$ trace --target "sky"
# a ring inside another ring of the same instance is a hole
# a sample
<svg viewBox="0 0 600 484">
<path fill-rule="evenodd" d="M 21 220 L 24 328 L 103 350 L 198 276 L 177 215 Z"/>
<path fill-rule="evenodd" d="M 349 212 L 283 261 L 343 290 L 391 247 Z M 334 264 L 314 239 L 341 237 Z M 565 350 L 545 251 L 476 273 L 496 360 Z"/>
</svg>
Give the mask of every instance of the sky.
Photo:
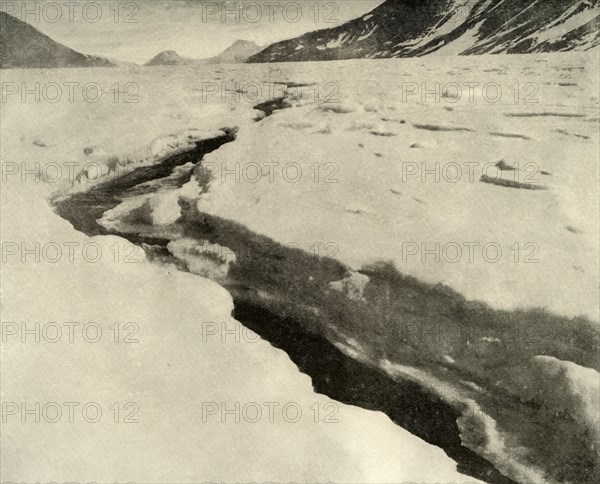
<svg viewBox="0 0 600 484">
<path fill-rule="evenodd" d="M 265 46 L 271 43 L 300 35 L 306 32 L 334 27 L 369 12 L 385 0 L 257 0 L 225 0 L 219 1 L 197 0 L 111 0 L 99 1 L 77 0 L 11 1 L 0 0 L 0 9 L 30 24 L 54 40 L 83 53 L 99 55 L 115 60 L 144 63 L 161 51 L 174 50 L 184 57 L 205 58 L 219 54 L 236 40 L 249 40 Z"/>
</svg>

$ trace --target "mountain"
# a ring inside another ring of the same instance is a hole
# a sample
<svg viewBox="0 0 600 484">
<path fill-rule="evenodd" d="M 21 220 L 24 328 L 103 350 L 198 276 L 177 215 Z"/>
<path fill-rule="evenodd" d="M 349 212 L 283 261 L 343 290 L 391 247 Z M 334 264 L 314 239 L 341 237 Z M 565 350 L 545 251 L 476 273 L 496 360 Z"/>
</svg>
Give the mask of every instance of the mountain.
<svg viewBox="0 0 600 484">
<path fill-rule="evenodd" d="M 159 53 L 144 65 L 149 66 L 166 66 L 189 64 L 196 62 L 192 59 L 184 58 L 179 55 L 176 51 L 171 50 L 167 50 Z"/>
<path fill-rule="evenodd" d="M 111 67 L 115 65 L 106 59 L 99 57 L 83 54 L 56 42 L 30 25 L 4 12 L 0 12 L 0 68 L 55 68 L 78 67 Z"/>
<path fill-rule="evenodd" d="M 196 64 L 200 65 L 213 64 L 236 63 L 243 63 L 251 56 L 261 51 L 262 47 L 251 41 L 237 40 L 233 44 L 220 54 L 214 57 L 205 59 L 194 59 L 182 57 L 176 52 L 171 50 L 161 52 L 144 65 L 146 66 L 167 65 L 191 65 Z"/>
<path fill-rule="evenodd" d="M 255 42 L 242 40 L 237 40 L 232 45 L 219 55 L 207 60 L 207 63 L 212 64 L 235 63 L 244 63 L 247 59 L 261 51 L 263 47 L 258 46 Z"/>
<path fill-rule="evenodd" d="M 278 62 L 309 61 L 364 58 L 390 58 L 419 56 L 435 52 L 464 55 L 505 53 L 509 54 L 577 50 L 587 50 L 600 44 L 600 0 L 427 0 L 387 0 L 369 13 L 335 28 L 311 32 L 297 38 L 276 43 L 250 58 L 247 62 Z"/>
</svg>

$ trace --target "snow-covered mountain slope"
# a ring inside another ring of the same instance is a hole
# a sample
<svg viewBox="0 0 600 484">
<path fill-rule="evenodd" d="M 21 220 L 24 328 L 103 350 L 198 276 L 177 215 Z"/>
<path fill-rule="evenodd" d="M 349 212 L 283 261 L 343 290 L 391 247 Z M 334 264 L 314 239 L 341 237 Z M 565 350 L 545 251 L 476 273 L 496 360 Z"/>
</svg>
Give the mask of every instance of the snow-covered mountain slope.
<svg viewBox="0 0 600 484">
<path fill-rule="evenodd" d="M 110 67 L 114 64 L 105 58 L 83 54 L 56 42 L 30 25 L 4 12 L 0 12 L 0 68 L 52 68 L 75 67 Z"/>
<path fill-rule="evenodd" d="M 427 2 L 416 0 L 388 0 L 368 14 L 335 28 L 308 33 L 300 37 L 274 44 L 251 58 L 248 62 L 275 62 L 329 60 L 359 58 L 390 58 L 419 56 L 437 52 L 466 55 L 489 53 L 522 53 L 587 50 L 599 45 L 600 0 L 431 0 Z"/>
<path fill-rule="evenodd" d="M 213 64 L 228 63 L 241 63 L 246 61 L 247 59 L 261 51 L 263 47 L 257 45 L 255 42 L 242 40 L 237 40 L 229 47 L 219 55 L 209 59 L 207 63 Z"/>
</svg>

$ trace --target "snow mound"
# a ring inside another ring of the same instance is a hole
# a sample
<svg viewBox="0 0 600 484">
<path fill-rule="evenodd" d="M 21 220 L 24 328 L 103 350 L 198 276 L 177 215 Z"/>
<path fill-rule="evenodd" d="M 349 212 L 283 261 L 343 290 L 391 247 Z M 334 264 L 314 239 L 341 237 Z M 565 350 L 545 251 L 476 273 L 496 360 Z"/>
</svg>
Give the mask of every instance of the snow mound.
<svg viewBox="0 0 600 484">
<path fill-rule="evenodd" d="M 330 288 L 334 290 L 342 293 L 349 297 L 351 300 L 358 301 L 365 301 L 363 294 L 366 287 L 370 281 L 369 277 L 363 274 L 356 272 L 352 272 L 350 276 L 342 280 L 333 282 L 330 283 Z"/>
<path fill-rule="evenodd" d="M 180 260 L 186 263 L 191 273 L 205 277 L 219 280 L 225 278 L 228 274 L 231 265 L 236 262 L 236 254 L 228 248 L 219 245 L 206 242 L 200 245 L 196 240 L 185 238 L 170 242 L 167 247 L 170 252 Z"/>
<path fill-rule="evenodd" d="M 159 196 L 148 197 L 140 207 L 131 211 L 128 218 L 145 224 L 154 225 L 168 225 L 177 221 L 181 214 L 180 207 L 178 203 L 179 197 L 178 193 L 173 191 L 163 193 Z"/>
<path fill-rule="evenodd" d="M 357 112 L 362 110 L 361 106 L 357 103 L 349 101 L 343 101 L 345 102 L 333 103 L 324 103 L 318 106 L 319 111 L 326 113 L 347 114 Z"/>
<path fill-rule="evenodd" d="M 532 362 L 531 382 L 533 383 L 527 390 L 528 396 L 557 412 L 567 412 L 581 424 L 595 428 L 597 437 L 600 430 L 600 375 L 596 370 L 583 367 L 569 361 L 565 361 L 549 356 L 535 356 Z"/>
<path fill-rule="evenodd" d="M 204 132 L 197 130 L 190 130 L 157 138 L 152 143 L 150 149 L 151 153 L 156 157 L 162 157 L 192 148 L 196 142 L 206 139 L 224 135 L 224 132 L 217 130 L 205 130 Z"/>
</svg>

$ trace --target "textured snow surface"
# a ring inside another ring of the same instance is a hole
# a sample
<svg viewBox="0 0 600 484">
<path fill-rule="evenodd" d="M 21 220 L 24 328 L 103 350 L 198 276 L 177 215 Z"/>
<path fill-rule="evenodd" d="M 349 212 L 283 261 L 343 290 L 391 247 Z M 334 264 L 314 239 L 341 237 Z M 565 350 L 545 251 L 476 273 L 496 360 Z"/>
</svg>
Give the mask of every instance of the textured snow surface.
<svg viewBox="0 0 600 484">
<path fill-rule="evenodd" d="M 404 274 L 452 287 L 468 298 L 506 309 L 541 307 L 566 316 L 584 315 L 598 322 L 598 230 L 599 132 L 597 54 L 457 57 L 328 63 L 240 66 L 226 76 L 218 67 L 204 68 L 3 72 L 4 82 L 98 82 L 108 90 L 115 80 L 138 83 L 140 103 L 26 103 L 9 99 L 2 107 L 2 162 L 35 165 L 97 162 L 103 179 L 110 177 L 111 158 L 117 157 L 122 172 L 156 163 L 164 154 L 184 152 L 197 140 L 219 136 L 221 128 L 238 127 L 237 140 L 206 156 L 204 164 L 219 168 L 207 192 L 193 179 L 179 188 L 138 195 L 104 215 L 103 224 L 116 227 L 130 213 L 166 232 L 178 214 L 180 197 L 193 200 L 202 211 L 233 220 L 284 244 L 293 243 L 307 251 L 316 244 L 335 244 L 337 258 L 357 271 L 369 263 L 388 259 Z M 105 420 L 91 430 L 89 424 L 35 424 L 36 438 L 32 441 L 30 425 L 3 424 L 3 479 L 12 480 L 187 482 L 207 481 L 470 482 L 442 452 L 398 428 L 382 415 L 342 406 L 335 425 L 274 423 L 226 425 L 217 420 L 201 423 L 201 402 L 299 402 L 303 409 L 328 400 L 313 393 L 308 377 L 301 375 L 285 354 L 264 343 L 222 344 L 218 338 L 203 343 L 202 322 L 231 321 L 231 297 L 218 285 L 167 266 L 149 265 L 140 251 L 135 264 L 114 261 L 111 247 L 122 239 L 96 237 L 106 256 L 94 265 L 82 259 L 37 264 L 12 257 L 2 266 L 2 321 L 139 321 L 139 345 L 101 344 L 17 345 L 10 341 L 2 345 L 2 401 L 101 401 L 105 409 L 115 401 L 140 404 L 139 423 L 127 428 Z M 2 186 L 2 242 L 90 242 L 50 210 L 48 197 L 90 187 L 86 177 L 52 183 L 11 176 Z M 318 83 L 321 102 L 330 92 L 325 83 L 336 85 L 335 97 L 319 104 L 309 88 L 286 109 L 256 123 L 255 102 L 235 101 L 234 95 L 203 97 L 203 83 L 216 81 Z M 547 397 L 546 388 L 561 387 L 587 427 L 597 427 L 594 371 L 539 355 L 532 365 L 540 388 L 531 398 Z M 433 247 L 437 244 L 499 244 L 504 255 L 497 263 L 484 260 L 478 251 L 471 262 L 465 250 L 459 262 L 405 254 L 406 244 Z M 192 263 L 197 274 L 222 275 L 233 259 L 196 260 L 203 249 L 186 240 L 170 245 L 170 251 Z M 427 383 L 441 393 L 455 390 L 422 370 L 379 362 L 384 369 Z M 501 456 L 506 450 L 493 421 L 481 421 L 485 454 Z M 357 273 L 333 286 L 358 300 L 367 281 Z M 522 189 L 479 181 L 484 166 L 492 164 L 487 174 L 495 180 L 529 182 L 545 190 Z M 260 180 L 219 175 L 226 169 L 231 174 L 251 165 L 264 167 Z M 267 172 L 267 163 L 300 167 L 301 177 L 295 182 L 295 170 Z M 499 101 L 490 103 L 494 88 L 484 94 L 481 87 L 494 82 L 503 89 Z M 436 84 L 460 86 L 449 87 L 445 96 L 423 95 L 423 86 L 435 92 Z M 537 247 L 531 263 L 524 263 L 526 243 Z M 535 482 L 537 469 L 524 469 L 523 480 Z M 350 345 L 345 351 L 360 360 L 360 347 Z M 478 83 L 471 101 L 467 83 Z M 461 177 L 452 183 L 456 166 L 462 167 Z M 519 243 L 519 261 L 512 249 Z M 464 163 L 472 163 L 474 178 Z"/>
<path fill-rule="evenodd" d="M 223 344 L 217 336 L 203 343 L 202 322 L 236 324 L 231 318 L 232 300 L 224 289 L 203 278 L 146 262 L 142 251 L 134 255 L 134 263 L 125 263 L 123 253 L 114 261 L 115 243 L 124 251 L 127 241 L 112 237 L 87 238 L 51 211 L 47 198 L 69 189 L 82 190 L 89 186 L 83 178 L 71 186 L 66 163 L 82 167 L 89 161 L 83 149 L 93 146 L 104 175 L 108 176 L 109 158 L 130 159 L 133 165 L 154 163 L 160 154 L 180 151 L 193 131 L 200 138 L 214 136 L 220 127 L 253 125 L 256 113 L 250 104 L 203 103 L 200 91 L 203 78 L 213 80 L 220 76 L 217 68 L 194 69 L 27 71 L 2 72 L 4 82 L 97 82 L 108 88 L 117 77 L 140 85 L 138 104 L 67 102 L 56 103 L 8 101 L 2 105 L 2 164 L 14 163 L 32 169 L 56 162 L 65 169 L 63 179 L 53 183 L 13 175 L 2 183 L 2 243 L 32 244 L 97 243 L 103 255 L 97 263 L 88 262 L 77 250 L 72 262 L 65 256 L 54 263 L 11 256 L 2 267 L 2 321 L 33 322 L 97 322 L 106 333 L 98 344 L 63 339 L 60 343 L 21 344 L 15 336 L 2 343 L 2 401 L 27 402 L 30 409 L 35 402 L 98 402 L 105 414 L 96 425 L 77 418 L 74 423 L 21 422 L 17 415 L 2 425 L 2 477 L 4 481 L 27 482 L 291 482 L 476 482 L 457 473 L 455 463 L 438 450 L 396 426 L 384 415 L 341 405 L 336 424 L 314 423 L 310 406 L 318 403 L 322 409 L 329 399 L 313 393 L 309 377 L 300 373 L 284 353 L 261 341 Z M 277 418 L 273 424 L 266 417 L 257 423 L 222 423 L 219 417 L 202 422 L 202 402 L 250 403 L 257 402 L 297 403 L 304 412 L 302 423 L 293 424 Z M 137 321 L 139 344 L 114 344 L 110 324 Z M 115 424 L 109 408 L 114 402 L 139 404 L 137 424 Z M 265 72 L 255 67 L 235 73 L 240 81 L 270 78 L 284 80 L 282 72 Z M 145 206 L 155 223 L 166 223 L 172 218 L 166 202 Z"/>
<path fill-rule="evenodd" d="M 283 111 L 241 131 L 237 141 L 208 156 L 209 162 L 230 171 L 246 163 L 280 163 L 281 167 L 295 163 L 301 167 L 302 178 L 292 183 L 277 169 L 273 183 L 268 177 L 257 183 L 220 176 L 199 199 L 199 209 L 240 222 L 283 243 L 295 242 L 306 249 L 318 241 L 339 245 L 338 258 L 356 270 L 373 261 L 392 260 L 400 271 L 431 282 L 442 282 L 470 298 L 504 309 L 540 307 L 569 316 L 583 315 L 598 320 L 598 148 L 598 132 L 597 57 L 585 54 L 513 57 L 435 58 L 435 64 L 422 60 L 376 61 L 361 71 L 362 61 L 331 63 L 323 72 L 338 83 L 340 103 L 308 104 Z M 479 182 L 483 174 L 509 180 L 528 181 L 545 190 L 517 189 Z M 422 244 L 430 248 L 458 245 L 462 248 L 462 257 L 425 255 Z M 481 250 L 487 244 L 497 244 L 503 254 L 497 262 L 494 254 L 484 257 Z M 465 244 L 482 244 L 471 260 Z M 482 89 L 493 82 L 502 92 L 498 103 L 485 101 L 497 98 L 495 87 Z M 322 166 L 321 179 L 315 183 L 314 164 Z M 448 98 L 435 97 L 436 83 L 440 94 L 447 85 Z M 494 166 L 501 161 L 515 169 L 502 171 Z M 471 103 L 467 83 L 477 83 Z M 314 80 L 309 66 L 301 79 Z M 406 254 L 417 243 L 417 255 Z M 519 102 L 515 102 L 515 88 L 520 91 Z M 280 224 L 272 224 L 273 219 L 286 220 Z M 467 164 L 474 163 L 472 176 Z"/>
</svg>

